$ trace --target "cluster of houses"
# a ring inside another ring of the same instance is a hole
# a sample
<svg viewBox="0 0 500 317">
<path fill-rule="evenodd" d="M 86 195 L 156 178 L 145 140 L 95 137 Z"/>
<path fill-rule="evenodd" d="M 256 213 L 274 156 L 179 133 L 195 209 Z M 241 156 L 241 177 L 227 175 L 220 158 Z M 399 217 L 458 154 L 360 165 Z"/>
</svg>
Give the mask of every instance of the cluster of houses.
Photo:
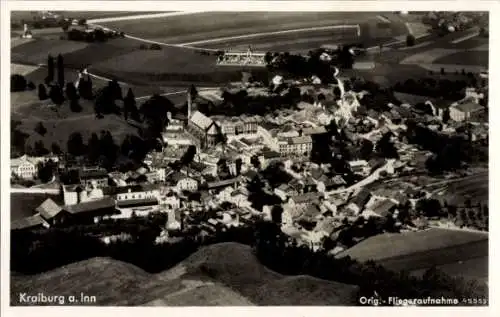
<svg viewBox="0 0 500 317">
<path fill-rule="evenodd" d="M 345 124 L 347 137 L 359 140 L 365 138 L 376 142 L 386 131 L 397 135 L 406 129 L 400 121 L 412 110 L 405 105 L 392 106 L 391 110 L 381 114 L 371 111 L 361 117 L 357 112 L 364 94 L 345 93 L 339 103 L 331 104 L 320 98 L 312 105 L 302 105 L 300 111 L 284 111 L 275 117 L 247 116 L 229 118 L 222 116 L 209 117 L 195 109 L 197 95 L 190 89 L 187 94 L 188 113 L 186 118 L 175 118 L 168 114 L 169 123 L 163 134 L 164 148 L 162 152 L 148 154 L 141 168 L 126 173 L 106 171 L 98 167 L 77 169 L 78 179 L 75 183 L 61 185 L 61 201 L 47 200 L 37 207 L 35 215 L 12 222 L 12 229 L 20 230 L 80 223 L 94 223 L 106 219 L 128 218 L 147 215 L 153 212 L 162 212 L 168 215 L 167 228 L 179 229 L 193 224 L 193 212 L 219 209 L 217 215 L 198 225 L 209 231 L 222 227 L 238 226 L 250 222 L 256 216 L 281 223 L 282 230 L 298 241 L 314 248 L 320 248 L 323 238 L 336 236 L 345 219 L 356 220 L 359 216 L 384 218 L 397 215 L 399 207 L 409 202 L 415 205 L 415 187 L 374 191 L 361 187 L 351 191 L 344 175 L 332 173 L 331 167 L 309 163 L 315 135 L 326 133 L 326 125 L 332 120 Z M 277 162 L 282 163 L 285 171 L 293 178 L 290 182 L 271 188 L 267 183 L 264 191 L 279 198 L 282 203 L 257 210 L 252 207 L 247 185 L 260 171 Z M 401 158 L 386 170 L 390 175 L 405 170 L 410 171 L 424 165 L 428 154 L 396 139 L 395 143 Z M 478 99 L 483 97 L 468 89 L 466 98 L 450 106 L 450 117 L 456 122 L 472 119 L 478 110 Z M 25 180 L 36 176 L 37 163 L 50 158 L 32 158 L 25 156 L 11 161 L 11 173 Z M 356 159 L 348 162 L 351 172 L 367 178 L 373 171 L 387 162 L 378 159 L 368 160 Z M 179 161 L 188 148 L 193 146 L 197 149 L 193 162 L 173 169 L 169 163 Z M 370 126 L 371 131 L 360 133 L 351 128 L 360 125 Z M 442 118 L 442 111 L 435 109 L 436 118 Z M 277 220 L 275 208 L 281 208 Z M 49 157 L 57 163 L 59 158 Z"/>
</svg>

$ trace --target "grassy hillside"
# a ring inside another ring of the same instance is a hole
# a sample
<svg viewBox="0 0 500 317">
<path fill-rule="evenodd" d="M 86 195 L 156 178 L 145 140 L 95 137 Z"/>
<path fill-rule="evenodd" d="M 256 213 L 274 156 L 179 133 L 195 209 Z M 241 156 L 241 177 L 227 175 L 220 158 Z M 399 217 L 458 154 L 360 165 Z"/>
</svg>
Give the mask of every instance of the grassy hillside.
<svg viewBox="0 0 500 317">
<path fill-rule="evenodd" d="M 43 291 L 44 294 L 71 295 L 83 293 L 96 296 L 97 302 L 93 305 L 146 305 L 151 306 L 178 305 L 182 306 L 221 305 L 334 305 L 352 305 L 357 287 L 318 279 L 307 276 L 286 277 L 270 270 L 261 265 L 253 254 L 250 247 L 235 243 L 221 243 L 202 248 L 175 267 L 170 270 L 156 274 L 149 274 L 132 265 L 106 258 L 96 258 L 72 264 L 34 276 L 24 276 L 17 274 L 11 275 L 11 305 L 18 305 L 16 294 L 24 292 L 35 294 Z"/>
<path fill-rule="evenodd" d="M 389 269 L 397 271 L 401 270 L 421 272 L 433 266 L 438 267 L 444 272 L 453 276 L 470 276 L 479 280 L 488 278 L 488 234 L 455 230 L 437 229 L 430 229 L 424 231 L 395 234 L 383 234 L 372 237 L 339 254 L 338 257 L 348 256 L 359 261 L 373 260 Z M 473 271 L 470 265 L 462 264 L 472 260 L 475 265 Z"/>
</svg>

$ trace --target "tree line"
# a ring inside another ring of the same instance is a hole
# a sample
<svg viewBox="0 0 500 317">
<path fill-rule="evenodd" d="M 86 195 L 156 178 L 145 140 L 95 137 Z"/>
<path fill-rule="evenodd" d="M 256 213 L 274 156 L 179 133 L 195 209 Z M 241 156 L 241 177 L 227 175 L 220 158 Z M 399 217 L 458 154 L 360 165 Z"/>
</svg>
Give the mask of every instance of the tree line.
<svg viewBox="0 0 500 317">
<path fill-rule="evenodd" d="M 487 290 L 474 283 L 467 284 L 461 279 L 451 277 L 433 268 L 428 269 L 422 278 L 412 276 L 407 272 L 396 272 L 388 270 L 372 261 L 362 263 L 348 257 L 336 258 L 321 250 L 314 252 L 306 246 L 299 246 L 293 243 L 274 223 L 258 221 L 249 226 L 228 229 L 224 231 L 218 230 L 204 239 L 194 235 L 182 236 L 173 243 L 155 244 L 154 241 L 166 219 L 159 217 L 137 218 L 96 225 L 89 225 L 58 229 L 54 228 L 31 232 L 11 232 L 11 240 L 17 247 L 11 249 L 11 269 L 16 272 L 27 274 L 37 274 L 70 263 L 98 256 L 107 256 L 136 265 L 151 273 L 157 273 L 171 268 L 205 245 L 221 242 L 238 242 L 252 246 L 255 254 L 260 262 L 269 268 L 282 274 L 291 275 L 305 274 L 324 279 L 359 286 L 359 296 L 372 296 L 376 291 L 381 297 L 394 296 L 412 298 L 447 295 L 458 298 L 476 296 L 487 296 Z M 126 232 L 132 235 L 131 241 L 123 241 L 107 244 L 102 243 L 97 237 Z"/>
</svg>

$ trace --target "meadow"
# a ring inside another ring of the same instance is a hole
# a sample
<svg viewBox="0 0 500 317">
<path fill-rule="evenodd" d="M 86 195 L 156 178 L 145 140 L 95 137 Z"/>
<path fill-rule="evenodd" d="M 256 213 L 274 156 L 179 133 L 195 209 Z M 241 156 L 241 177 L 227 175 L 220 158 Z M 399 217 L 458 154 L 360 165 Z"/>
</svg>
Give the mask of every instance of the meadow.
<svg viewBox="0 0 500 317">
<path fill-rule="evenodd" d="M 177 44 L 216 38 L 246 34 L 316 27 L 344 24 L 355 24 L 370 18 L 374 18 L 376 14 L 368 12 L 250 12 L 204 12 L 191 15 L 149 19 L 145 20 L 131 20 L 111 22 L 106 22 L 103 26 L 122 31 L 130 35 L 173 44 Z"/>
<path fill-rule="evenodd" d="M 395 234 L 388 233 L 379 235 L 369 238 L 340 254 L 339 257 L 345 256 L 349 256 L 354 259 L 361 261 L 373 260 L 378 261 L 409 255 L 421 252 L 427 252 L 430 250 L 437 250 L 479 241 L 487 241 L 488 237 L 487 233 L 479 233 L 463 231 L 457 231 L 432 228 L 427 230 L 415 232 L 393 233 Z M 468 253 L 464 251 L 464 256 Z"/>
</svg>

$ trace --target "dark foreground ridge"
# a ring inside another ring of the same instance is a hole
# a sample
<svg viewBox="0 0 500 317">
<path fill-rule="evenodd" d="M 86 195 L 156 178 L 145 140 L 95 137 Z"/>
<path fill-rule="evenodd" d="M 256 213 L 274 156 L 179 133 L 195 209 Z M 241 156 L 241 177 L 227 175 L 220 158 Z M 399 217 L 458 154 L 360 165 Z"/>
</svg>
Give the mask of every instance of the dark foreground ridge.
<svg viewBox="0 0 500 317">
<path fill-rule="evenodd" d="M 96 302 L 88 305 L 152 305 L 156 306 L 173 305 L 181 306 L 196 305 L 202 306 L 208 305 L 356 305 L 357 286 L 328 281 L 304 275 L 294 276 L 286 276 L 275 272 L 260 264 L 249 246 L 231 242 L 216 244 L 204 247 L 199 250 L 173 268 L 156 274 L 150 274 L 133 265 L 108 258 L 98 257 L 67 265 L 51 271 L 32 276 L 14 274 L 11 278 L 11 305 L 27 305 L 18 301 L 21 293 L 66 296 L 74 295 L 80 298 L 80 293 L 90 296 L 96 296 Z"/>
</svg>

